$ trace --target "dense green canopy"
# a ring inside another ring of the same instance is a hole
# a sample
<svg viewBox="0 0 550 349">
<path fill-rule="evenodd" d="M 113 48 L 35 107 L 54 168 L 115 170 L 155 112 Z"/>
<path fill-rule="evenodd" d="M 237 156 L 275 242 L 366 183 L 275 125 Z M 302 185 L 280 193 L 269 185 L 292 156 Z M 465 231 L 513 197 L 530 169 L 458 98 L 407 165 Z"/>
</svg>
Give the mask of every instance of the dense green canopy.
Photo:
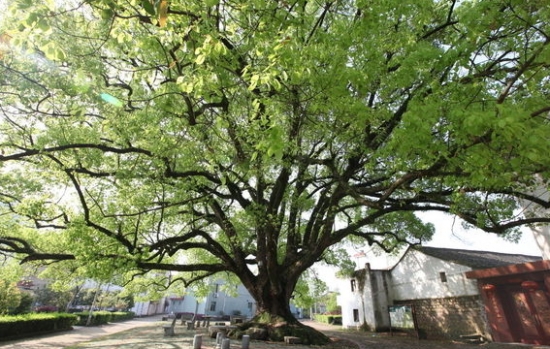
<svg viewBox="0 0 550 349">
<path fill-rule="evenodd" d="M 0 193 L 3 228 L 0 232 L 0 250 L 30 260 L 67 260 L 86 267 L 93 276 L 133 270 L 178 270 L 188 282 L 224 271 L 237 275 L 255 298 L 261 311 L 288 316 L 288 301 L 301 274 L 315 262 L 331 256 L 331 248 L 347 238 L 358 238 L 390 250 L 403 242 L 418 243 L 430 237 L 434 228 L 415 218 L 414 211 L 446 211 L 488 231 L 503 234 L 526 223 L 550 221 L 546 216 L 526 219 L 515 211 L 518 197 L 548 208 L 548 203 L 528 194 L 534 173 L 546 179 L 550 162 L 549 122 L 550 9 L 541 1 L 505 0 L 484 1 L 350 0 L 316 1 L 212 0 L 202 1 L 96 0 L 48 1 L 18 0 L 11 6 L 10 21 L 3 24 L 0 57 L 1 154 Z"/>
</svg>

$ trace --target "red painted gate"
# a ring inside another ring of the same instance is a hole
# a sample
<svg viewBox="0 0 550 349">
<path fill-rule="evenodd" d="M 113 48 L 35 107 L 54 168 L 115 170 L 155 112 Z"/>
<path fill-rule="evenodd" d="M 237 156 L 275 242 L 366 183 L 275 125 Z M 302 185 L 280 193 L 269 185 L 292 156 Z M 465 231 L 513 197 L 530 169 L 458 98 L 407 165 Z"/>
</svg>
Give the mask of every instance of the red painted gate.
<svg viewBox="0 0 550 349">
<path fill-rule="evenodd" d="M 473 271 L 466 273 L 468 278 L 478 279 L 487 316 L 493 339 L 498 342 L 510 342 L 545 345 L 550 345 L 550 261 L 540 261 L 503 267 Z"/>
<path fill-rule="evenodd" d="M 548 316 L 550 308 L 547 295 L 543 284 L 534 282 L 527 282 L 528 287 L 520 285 L 504 285 L 499 288 L 498 296 L 501 298 L 506 318 L 509 324 L 511 332 L 514 342 L 536 344 L 543 344 L 550 343 L 550 324 Z"/>
</svg>

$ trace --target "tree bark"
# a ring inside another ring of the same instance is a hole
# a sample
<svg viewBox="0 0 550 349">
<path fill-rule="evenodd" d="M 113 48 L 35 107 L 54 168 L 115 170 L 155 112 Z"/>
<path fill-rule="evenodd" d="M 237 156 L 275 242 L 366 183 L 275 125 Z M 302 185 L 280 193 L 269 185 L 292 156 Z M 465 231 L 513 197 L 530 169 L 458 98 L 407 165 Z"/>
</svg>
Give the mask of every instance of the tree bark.
<svg viewBox="0 0 550 349">
<path fill-rule="evenodd" d="M 329 343 L 330 339 L 322 333 L 298 321 L 290 309 L 290 301 L 294 285 L 285 284 L 285 274 L 281 274 L 277 277 L 279 284 L 274 286 L 273 284 L 253 287 L 249 287 L 249 290 L 256 301 L 257 313 L 250 321 L 244 324 L 236 331 L 229 335 L 238 336 L 246 333 L 246 331 L 252 328 L 261 328 L 267 330 L 267 340 L 274 341 L 283 341 L 285 336 L 292 336 L 299 337 L 302 344 L 313 345 L 323 345 Z M 271 282 L 275 281 L 271 278 Z"/>
<path fill-rule="evenodd" d="M 257 313 L 267 313 L 281 317 L 288 320 L 292 320 L 295 319 L 290 309 L 290 304 L 291 292 L 288 292 L 282 285 L 276 288 L 271 286 L 265 286 L 260 289 L 256 289 L 253 295 L 256 301 Z"/>
</svg>

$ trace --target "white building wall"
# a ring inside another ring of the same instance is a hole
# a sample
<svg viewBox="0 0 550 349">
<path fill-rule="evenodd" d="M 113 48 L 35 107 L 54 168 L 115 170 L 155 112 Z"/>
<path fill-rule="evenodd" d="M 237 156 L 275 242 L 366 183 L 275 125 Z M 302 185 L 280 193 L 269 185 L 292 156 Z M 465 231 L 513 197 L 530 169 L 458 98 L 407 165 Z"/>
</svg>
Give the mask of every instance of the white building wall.
<svg viewBox="0 0 550 349">
<path fill-rule="evenodd" d="M 351 280 L 345 278 L 345 281 L 341 284 L 339 297 L 338 295 L 337 300 L 337 304 L 341 306 L 342 316 L 342 327 L 347 328 L 359 327 L 364 316 L 364 307 L 360 304 L 362 304 L 362 295 L 357 290 L 352 292 L 351 284 Z M 354 321 L 354 308 L 359 312 L 359 321 Z"/>
<path fill-rule="evenodd" d="M 358 279 L 355 291 L 351 290 L 351 280 L 347 279 L 342 285 L 337 302 L 342 308 L 342 322 L 344 328 L 356 328 L 366 322 L 369 326 L 383 327 L 387 325 L 387 306 L 393 304 L 393 301 L 410 300 L 417 299 L 474 296 L 479 294 L 476 280 L 470 280 L 465 277 L 465 272 L 472 270 L 472 268 L 438 259 L 424 254 L 418 251 L 410 249 L 390 272 L 389 276 L 378 270 L 374 270 L 365 276 L 365 289 L 360 292 Z M 373 292 L 371 278 L 377 277 L 376 285 L 377 289 Z M 388 294 L 383 297 L 379 292 L 383 292 L 384 286 L 388 287 Z M 441 281 L 441 273 L 445 273 L 446 282 Z M 354 317 L 354 308 L 358 313 L 358 322 Z M 379 311 L 378 317 L 374 314 Z M 368 270 L 368 266 L 363 271 Z"/>
<path fill-rule="evenodd" d="M 528 226 L 534 237 L 535 241 L 541 252 L 542 258 L 546 260 L 550 259 L 550 224 L 542 224 L 534 225 L 535 224 Z M 519 200 L 520 203 L 524 209 L 524 213 L 528 218 L 533 217 L 548 216 L 550 210 L 536 204 L 536 203 L 526 200 Z M 545 180 L 539 175 L 534 175 L 535 183 L 534 187 L 530 194 L 547 202 L 550 198 L 550 192 Z"/>
<path fill-rule="evenodd" d="M 253 298 L 243 285 L 238 285 L 235 291 L 236 295 L 229 295 L 223 291 L 223 281 L 218 280 L 217 282 L 211 284 L 212 292 L 205 297 L 197 298 L 189 289 L 183 296 L 179 295 L 173 295 L 168 298 L 168 306 L 165 313 L 194 313 L 208 315 L 234 315 L 239 314 L 242 316 L 251 317 L 255 315 L 256 311 L 256 304 Z"/>
<path fill-rule="evenodd" d="M 465 278 L 465 272 L 473 269 L 465 266 L 444 261 L 424 254 L 415 250 L 410 250 L 394 268 L 391 273 L 392 277 L 392 285 L 391 289 L 394 300 L 403 300 L 433 298 L 440 298 L 460 296 L 467 296 L 479 294 L 476 281 Z M 446 282 L 441 281 L 441 273 L 445 273 Z"/>
<path fill-rule="evenodd" d="M 167 299 L 163 298 L 158 301 L 149 301 L 135 302 L 134 306 L 129 310 L 136 314 L 136 316 L 148 316 L 153 315 L 160 314 L 164 313 L 164 305 Z"/>
<path fill-rule="evenodd" d="M 342 310 L 342 326 L 345 328 L 358 328 L 367 325 L 368 329 L 372 330 L 389 327 L 389 316 L 387 313 L 387 308 L 391 301 L 389 293 L 387 291 L 389 275 L 387 271 L 378 270 L 370 271 L 368 265 L 365 269 L 356 272 L 363 274 L 353 280 L 348 280 L 340 289 L 340 294 L 336 301 L 340 305 Z M 361 284 L 363 279 L 364 285 Z"/>
<path fill-rule="evenodd" d="M 229 295 L 222 291 L 222 285 L 219 284 L 218 292 L 212 292 L 207 298 L 205 305 L 205 314 L 212 315 L 239 315 L 249 317 L 254 316 L 256 311 L 255 302 L 253 298 L 248 291 L 243 285 L 238 285 L 235 290 L 236 296 Z M 215 307 L 213 307 L 213 302 L 215 302 Z"/>
<path fill-rule="evenodd" d="M 182 297 L 169 297 L 169 306 L 167 312 L 180 313 L 195 313 L 204 314 L 204 303 L 199 300 L 197 300 L 195 296 L 191 293 L 187 293 Z"/>
</svg>

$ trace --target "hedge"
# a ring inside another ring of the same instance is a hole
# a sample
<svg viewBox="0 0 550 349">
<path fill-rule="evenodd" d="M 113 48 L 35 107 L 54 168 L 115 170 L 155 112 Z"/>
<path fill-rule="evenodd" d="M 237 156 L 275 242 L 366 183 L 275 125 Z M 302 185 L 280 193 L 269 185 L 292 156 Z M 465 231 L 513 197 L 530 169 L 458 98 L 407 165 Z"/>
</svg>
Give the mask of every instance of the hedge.
<svg viewBox="0 0 550 349">
<path fill-rule="evenodd" d="M 27 314 L 12 316 L 0 316 L 0 340 L 3 340 L 22 337 L 26 337 L 30 335 L 52 332 L 68 330 L 72 329 L 72 326 L 77 323 L 78 317 L 72 314 L 62 313 L 30 313 L 32 314 Z"/>
<path fill-rule="evenodd" d="M 342 325 L 342 315 L 338 315 L 320 314 L 314 314 L 313 316 L 315 321 L 334 325 Z"/>
<path fill-rule="evenodd" d="M 96 311 L 92 313 L 92 317 L 90 322 L 90 326 L 95 326 L 102 325 L 106 324 L 110 322 L 119 322 L 133 319 L 135 317 L 135 313 L 131 312 L 116 312 L 100 311 Z M 82 326 L 86 326 L 88 322 L 89 312 L 81 312 L 79 313 L 72 313 L 79 317 L 78 323 L 75 325 Z"/>
</svg>

